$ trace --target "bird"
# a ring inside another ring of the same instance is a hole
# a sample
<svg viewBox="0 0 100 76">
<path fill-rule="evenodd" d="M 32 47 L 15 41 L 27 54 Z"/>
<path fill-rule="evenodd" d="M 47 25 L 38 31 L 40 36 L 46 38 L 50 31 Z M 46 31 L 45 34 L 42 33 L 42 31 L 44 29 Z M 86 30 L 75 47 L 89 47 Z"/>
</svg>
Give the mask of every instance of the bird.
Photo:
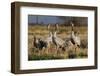
<svg viewBox="0 0 100 76">
<path fill-rule="evenodd" d="M 34 42 L 33 40 L 34 47 L 40 49 L 38 50 L 42 50 L 45 46 L 45 49 L 47 47 L 47 43 L 41 39 L 40 38 L 36 38 L 36 36 L 34 36 Z"/>
<path fill-rule="evenodd" d="M 71 38 L 70 39 L 73 45 L 77 45 L 75 46 L 80 47 L 80 42 L 81 42 L 80 38 L 78 34 L 78 32 L 74 31 L 74 23 L 71 22 L 71 28 L 72 26 L 71 33 Z"/>
</svg>

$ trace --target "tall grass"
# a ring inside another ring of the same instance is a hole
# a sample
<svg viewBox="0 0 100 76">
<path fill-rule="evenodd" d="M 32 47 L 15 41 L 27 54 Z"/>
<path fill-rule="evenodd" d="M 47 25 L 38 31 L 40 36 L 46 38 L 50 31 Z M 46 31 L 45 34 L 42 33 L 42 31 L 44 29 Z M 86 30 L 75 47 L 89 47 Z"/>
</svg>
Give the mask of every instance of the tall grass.
<svg viewBox="0 0 100 76">
<path fill-rule="evenodd" d="M 76 50 L 72 48 L 71 49 L 67 49 L 64 51 L 62 51 L 59 47 L 59 50 L 55 49 L 55 47 L 48 48 L 41 50 L 38 49 L 34 47 L 32 41 L 33 43 L 33 38 L 35 34 L 37 37 L 37 38 L 41 38 L 44 39 L 48 37 L 49 30 L 48 32 L 47 26 L 33 25 L 35 26 L 29 26 L 28 29 L 28 59 L 31 60 L 44 60 L 59 59 L 65 59 L 80 58 L 84 58 L 88 57 L 88 47 L 86 47 L 87 45 L 87 38 L 88 34 L 87 31 L 88 31 L 86 26 L 79 27 L 75 27 L 75 30 L 78 31 L 79 31 L 79 35 L 81 39 L 82 43 L 82 49 L 81 47 L 78 51 L 74 51 Z M 69 26 L 67 27 L 63 26 L 59 26 L 59 30 L 57 32 L 57 36 L 63 39 L 63 40 L 67 39 L 70 35 L 71 31 L 71 27 Z M 51 44 L 51 46 L 55 46 L 53 45 Z"/>
</svg>

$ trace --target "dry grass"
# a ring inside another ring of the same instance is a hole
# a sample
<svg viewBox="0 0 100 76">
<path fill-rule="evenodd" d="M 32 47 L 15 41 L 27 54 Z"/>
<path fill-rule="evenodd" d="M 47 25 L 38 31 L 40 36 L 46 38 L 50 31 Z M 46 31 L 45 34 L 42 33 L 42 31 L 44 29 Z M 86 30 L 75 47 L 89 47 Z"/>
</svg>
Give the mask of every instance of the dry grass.
<svg viewBox="0 0 100 76">
<path fill-rule="evenodd" d="M 29 60 L 42 60 L 57 59 L 63 59 L 78 58 L 86 58 L 88 56 L 87 51 L 87 46 L 86 48 L 87 44 L 87 34 L 88 36 L 87 31 L 87 27 L 85 26 L 86 27 L 81 26 L 83 27 L 75 27 L 75 30 L 78 30 L 82 42 L 81 46 L 83 47 L 78 49 L 77 50 L 76 52 L 75 49 L 72 47 L 71 49 L 67 49 L 67 46 L 65 51 L 61 51 L 63 50 L 59 48 L 58 51 L 55 47 L 52 43 L 50 48 L 47 48 L 40 50 L 34 47 L 33 44 L 32 45 L 34 35 L 38 36 L 37 37 L 37 38 L 41 38 L 44 39 L 48 37 L 48 33 L 49 31 L 47 30 L 47 26 L 41 26 L 37 25 L 35 26 L 29 26 L 28 29 L 28 52 Z M 59 30 L 57 34 L 57 36 L 63 39 L 64 40 L 66 40 L 70 35 L 71 31 L 71 27 L 59 26 Z"/>
</svg>

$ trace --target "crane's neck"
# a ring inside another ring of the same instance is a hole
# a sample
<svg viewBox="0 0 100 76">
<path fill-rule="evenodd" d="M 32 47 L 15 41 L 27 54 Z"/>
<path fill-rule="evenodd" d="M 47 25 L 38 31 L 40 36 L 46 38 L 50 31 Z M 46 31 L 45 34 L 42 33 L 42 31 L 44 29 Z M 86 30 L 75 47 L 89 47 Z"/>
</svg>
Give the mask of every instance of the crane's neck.
<svg viewBox="0 0 100 76">
<path fill-rule="evenodd" d="M 56 32 L 54 32 L 54 37 L 56 37 Z"/>
<path fill-rule="evenodd" d="M 74 24 L 72 22 L 72 29 L 70 30 L 74 31 Z"/>
</svg>

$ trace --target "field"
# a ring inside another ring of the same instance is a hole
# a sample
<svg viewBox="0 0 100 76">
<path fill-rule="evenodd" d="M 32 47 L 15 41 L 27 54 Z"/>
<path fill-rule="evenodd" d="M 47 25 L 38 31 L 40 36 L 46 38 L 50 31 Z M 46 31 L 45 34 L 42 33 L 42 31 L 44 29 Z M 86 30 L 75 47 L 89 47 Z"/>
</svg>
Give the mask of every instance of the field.
<svg viewBox="0 0 100 76">
<path fill-rule="evenodd" d="M 78 47 L 76 51 L 74 48 L 74 46 L 70 46 L 72 47 L 70 49 L 66 47 L 66 49 L 64 52 L 61 48 L 57 49 L 56 49 L 54 44 L 51 44 L 49 48 L 45 48 L 41 50 L 38 50 L 40 49 L 34 47 L 33 44 L 34 36 L 38 37 L 36 38 L 42 38 L 40 39 L 45 40 L 48 36 L 49 30 L 48 32 L 47 26 L 36 25 L 32 26 L 34 25 L 29 25 L 28 28 L 28 60 L 44 60 L 59 59 L 65 59 L 80 58 L 84 58 L 88 57 L 88 49 L 87 44 L 88 46 L 87 39 L 87 35 L 88 37 L 87 29 L 89 29 L 85 26 L 78 26 L 74 28 L 75 30 L 79 32 L 79 34 L 81 41 L 81 46 L 79 49 Z M 69 26 L 65 27 L 67 26 L 59 26 L 59 31 L 58 29 L 57 35 L 58 37 L 64 40 L 66 40 L 70 37 L 71 31 L 71 27 Z"/>
</svg>

